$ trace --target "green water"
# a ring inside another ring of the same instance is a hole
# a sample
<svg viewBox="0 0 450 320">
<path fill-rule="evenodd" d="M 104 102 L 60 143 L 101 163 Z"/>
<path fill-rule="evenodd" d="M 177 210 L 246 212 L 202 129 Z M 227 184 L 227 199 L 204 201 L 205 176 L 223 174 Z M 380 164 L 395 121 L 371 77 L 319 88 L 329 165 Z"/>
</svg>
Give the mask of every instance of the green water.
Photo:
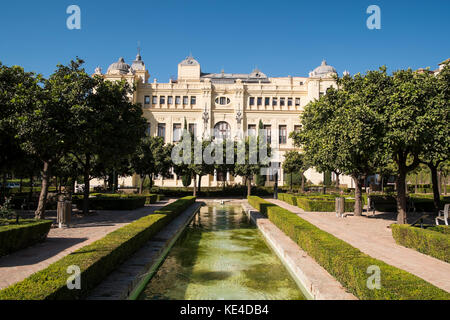
<svg viewBox="0 0 450 320">
<path fill-rule="evenodd" d="M 229 206 L 209 205 L 202 208 L 172 249 L 163 264 L 142 293 L 139 299 L 150 300 L 157 299 L 174 300 L 258 300 L 267 299 L 290 300 L 300 300 L 305 299 L 298 287 L 276 255 L 268 247 L 257 229 L 251 224 L 240 206 Z"/>
</svg>

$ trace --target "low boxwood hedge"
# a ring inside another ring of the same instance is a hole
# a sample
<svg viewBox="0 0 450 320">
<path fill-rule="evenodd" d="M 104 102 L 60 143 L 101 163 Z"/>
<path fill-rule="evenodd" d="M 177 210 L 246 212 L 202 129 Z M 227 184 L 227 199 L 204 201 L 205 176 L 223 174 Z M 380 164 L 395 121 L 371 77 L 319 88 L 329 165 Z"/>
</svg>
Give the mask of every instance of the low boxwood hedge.
<svg viewBox="0 0 450 320">
<path fill-rule="evenodd" d="M 140 208 L 145 206 L 145 204 L 153 204 L 159 202 L 163 196 L 158 194 L 119 194 L 97 193 L 90 193 L 89 205 L 90 209 L 97 210 L 132 210 Z M 82 209 L 83 201 L 83 195 L 74 195 L 72 199 L 74 204 L 76 204 L 78 209 Z"/>
<path fill-rule="evenodd" d="M 106 276 L 127 259 L 173 219 L 195 202 L 195 197 L 186 197 L 178 200 L 146 216 L 110 233 L 103 238 L 68 255 L 43 270 L 39 271 L 22 281 L 0 291 L 0 300 L 36 300 L 49 299 L 68 300 L 85 298 L 93 288 L 101 282 Z M 73 265 L 80 267 L 81 273 L 81 289 L 68 290 L 66 282 L 68 278 L 67 268 Z"/>
<path fill-rule="evenodd" d="M 430 230 L 450 235 L 450 226 L 442 225 L 438 225 L 440 226 L 431 226 L 426 229 L 429 230 Z"/>
<path fill-rule="evenodd" d="M 96 210 L 133 210 L 144 207 L 148 197 L 142 196 L 124 196 L 117 194 L 91 194 L 91 196 L 89 199 L 89 209 Z M 73 201 L 80 210 L 83 208 L 83 196 L 74 196 Z"/>
<path fill-rule="evenodd" d="M 396 242 L 401 245 L 410 248 L 444 261 L 450 263 L 450 236 L 449 229 L 444 227 L 433 228 L 433 227 L 424 229 L 407 225 L 397 225 L 395 224 L 391 226 L 393 236 Z"/>
<path fill-rule="evenodd" d="M 0 225 L 0 256 L 6 255 L 45 240 L 50 230 L 52 223 L 50 220 L 33 220 L 20 220 L 19 224 L 14 224 L 13 220 L 9 225 Z"/>
<path fill-rule="evenodd" d="M 146 204 L 153 204 L 158 202 L 162 200 L 162 195 L 158 194 L 143 194 L 142 196 L 146 197 Z"/>
<path fill-rule="evenodd" d="M 450 293 L 436 287 L 420 278 L 405 271 L 389 265 L 379 260 L 373 258 L 347 243 L 320 229 L 291 212 L 255 196 L 248 198 L 249 204 L 264 214 L 279 228 L 343 285 L 346 289 L 360 299 L 379 299 L 383 300 L 398 299 L 423 299 L 427 300 L 436 299 L 450 300 Z M 369 275 L 367 271 L 369 266 L 378 266 L 381 271 L 381 289 L 371 289 L 366 286 Z"/>
<path fill-rule="evenodd" d="M 377 211 L 386 212 L 397 212 L 397 204 L 396 199 L 394 195 L 372 195 L 371 193 L 370 197 L 372 202 L 374 206 Z M 410 197 L 413 203 L 416 210 L 420 212 L 434 212 L 434 201 L 432 195 L 423 195 L 411 194 Z M 450 197 L 441 196 L 441 202 L 440 209 L 443 209 L 445 204 L 450 202 Z M 408 203 L 409 206 L 409 200 Z"/>
<path fill-rule="evenodd" d="M 284 193 L 278 193 L 278 199 L 288 203 L 292 205 L 297 206 L 297 196 L 292 194 Z"/>
<path fill-rule="evenodd" d="M 286 202 L 292 205 L 297 206 L 302 209 L 309 212 L 335 212 L 335 201 L 336 195 L 298 195 L 286 194 L 282 193 L 278 195 L 278 199 Z M 354 212 L 354 205 L 355 201 L 352 199 L 345 199 L 345 212 Z"/>
</svg>

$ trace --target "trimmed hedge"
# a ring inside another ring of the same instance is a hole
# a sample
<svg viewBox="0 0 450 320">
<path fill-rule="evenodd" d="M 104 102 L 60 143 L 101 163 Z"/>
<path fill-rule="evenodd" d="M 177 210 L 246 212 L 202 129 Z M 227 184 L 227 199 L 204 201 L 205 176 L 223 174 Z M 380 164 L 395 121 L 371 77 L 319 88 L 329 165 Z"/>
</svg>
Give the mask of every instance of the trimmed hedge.
<svg viewBox="0 0 450 320">
<path fill-rule="evenodd" d="M 195 197 L 185 197 L 158 210 L 115 231 L 110 233 L 103 238 L 68 255 L 43 270 L 39 271 L 22 281 L 0 291 L 0 300 L 38 300 L 49 299 L 68 300 L 85 298 L 95 286 L 99 284 L 105 277 L 127 259 L 173 219 L 195 202 Z M 81 272 L 81 290 L 68 290 L 66 283 L 68 277 L 67 268 L 72 265 L 80 266 Z"/>
<path fill-rule="evenodd" d="M 369 195 L 374 204 L 375 210 L 383 212 L 397 212 L 397 204 L 395 196 L 391 195 Z M 412 200 L 417 211 L 430 212 L 434 212 L 434 201 L 432 195 L 419 195 L 413 194 L 409 196 Z M 441 204 L 440 209 L 443 209 L 445 204 L 450 202 L 450 197 L 441 196 Z"/>
<path fill-rule="evenodd" d="M 156 194 L 143 194 L 142 196 L 146 197 L 146 203 L 144 204 L 153 204 L 158 202 L 161 201 L 162 197 L 162 195 Z"/>
<path fill-rule="evenodd" d="M 96 210 L 133 210 L 144 207 L 148 197 L 142 196 L 127 195 L 113 194 L 90 194 L 95 197 L 89 197 L 89 209 Z M 83 196 L 74 196 L 73 201 L 80 210 L 83 208 Z"/>
<path fill-rule="evenodd" d="M 297 206 L 297 196 L 293 195 L 294 194 L 282 193 L 278 193 L 278 199 L 288 203 L 289 204 L 294 205 L 292 206 Z"/>
<path fill-rule="evenodd" d="M 331 200 L 324 199 L 318 198 L 311 198 L 297 197 L 297 206 L 308 212 L 335 212 L 335 199 Z M 353 200 L 345 199 L 345 212 L 354 212 L 354 207 L 355 201 Z"/>
<path fill-rule="evenodd" d="M 309 212 L 335 212 L 335 201 L 336 195 L 322 195 L 318 196 L 300 195 L 285 194 L 281 193 L 282 194 L 278 194 L 278 199 L 286 202 L 292 205 L 297 206 L 302 209 Z M 354 212 L 354 207 L 355 201 L 352 199 L 345 199 L 345 212 Z"/>
<path fill-rule="evenodd" d="M 320 265 L 334 277 L 350 292 L 360 299 L 379 299 L 383 300 L 400 299 L 423 299 L 427 300 L 436 299 L 450 300 L 450 293 L 436 287 L 420 278 L 405 271 L 389 265 L 379 260 L 373 258 L 347 243 L 320 229 L 291 212 L 255 196 L 248 198 L 248 203 L 267 216 L 270 220 L 314 259 Z M 367 271 L 368 267 L 373 265 L 378 266 L 381 271 L 381 288 L 372 290 L 366 287 L 369 275 Z"/>
<path fill-rule="evenodd" d="M 6 255 L 18 250 L 22 249 L 40 242 L 45 241 L 53 222 L 49 220 L 20 220 L 19 224 L 0 225 L 0 256 Z"/>
<path fill-rule="evenodd" d="M 224 190 L 223 187 L 210 187 L 202 186 L 200 192 L 197 191 L 197 196 L 208 197 L 221 197 L 225 196 L 232 197 L 247 197 L 247 186 L 243 185 L 233 185 L 231 186 L 226 186 Z M 153 193 L 162 194 L 168 197 L 175 197 L 193 195 L 193 187 L 154 187 L 148 192 Z M 262 187 L 252 186 L 251 191 L 251 195 L 266 196 L 273 196 L 274 191 L 274 187 Z M 282 192 L 282 190 L 287 191 L 288 187 L 279 187 L 279 191 Z"/>
<path fill-rule="evenodd" d="M 444 261 L 450 263 L 450 237 L 449 228 L 430 228 L 424 229 L 407 225 L 399 225 L 393 224 L 391 227 L 393 236 L 396 242 L 401 245 L 418 251 Z"/>
<path fill-rule="evenodd" d="M 427 228 L 427 230 L 430 230 L 450 235 L 450 226 L 442 225 L 438 225 L 440 226 L 432 226 Z"/>
</svg>

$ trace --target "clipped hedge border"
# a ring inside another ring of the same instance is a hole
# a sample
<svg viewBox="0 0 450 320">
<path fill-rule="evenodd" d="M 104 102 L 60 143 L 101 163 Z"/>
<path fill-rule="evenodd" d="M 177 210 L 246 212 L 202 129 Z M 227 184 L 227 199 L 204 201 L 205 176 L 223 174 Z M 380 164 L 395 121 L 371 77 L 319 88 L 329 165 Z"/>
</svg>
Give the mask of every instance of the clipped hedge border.
<svg viewBox="0 0 450 320">
<path fill-rule="evenodd" d="M 286 202 L 292 205 L 297 206 L 302 209 L 308 212 L 335 212 L 335 198 L 338 196 L 330 195 L 312 196 L 296 195 L 281 193 L 278 195 L 278 199 Z M 345 212 L 353 212 L 354 210 L 355 200 L 345 199 Z"/>
<path fill-rule="evenodd" d="M 288 203 L 289 204 L 294 205 L 292 206 L 297 206 L 297 196 L 291 194 L 283 193 L 278 193 L 278 199 Z"/>
<path fill-rule="evenodd" d="M 373 258 L 347 243 L 320 229 L 291 212 L 255 196 L 250 196 L 248 200 L 249 204 L 265 215 L 281 230 L 295 242 L 345 287 L 349 291 L 360 299 L 401 300 L 409 299 L 414 300 L 421 299 L 430 300 L 434 299 L 443 300 L 450 300 L 450 293 L 436 287 L 420 278 L 405 271 L 389 265 L 382 261 Z M 379 266 L 381 273 L 381 289 L 367 289 L 367 279 L 371 275 L 367 273 L 368 266 Z"/>
<path fill-rule="evenodd" d="M 106 276 L 127 259 L 173 219 L 184 211 L 196 201 L 196 197 L 184 197 L 146 216 L 110 233 L 103 238 L 79 249 L 22 281 L 0 291 L 0 300 L 66 300 L 81 299 L 87 297 L 91 290 L 101 282 Z M 68 290 L 66 283 L 68 277 L 67 268 L 72 265 L 80 266 L 81 271 L 81 290 Z"/>
<path fill-rule="evenodd" d="M 395 224 L 391 226 L 393 236 L 396 242 L 401 245 L 418 251 L 444 261 L 450 264 L 450 235 L 449 228 L 432 228 L 423 229 L 407 225 L 399 225 Z"/>
<path fill-rule="evenodd" d="M 0 226 L 0 256 L 6 255 L 16 251 L 22 249 L 40 242 L 45 241 L 52 225 L 52 221 L 48 220 L 21 220 L 19 224 L 12 224 Z"/>
<path fill-rule="evenodd" d="M 434 226 L 433 226 L 426 228 L 426 230 L 430 230 L 435 231 L 441 233 L 450 235 L 450 226 L 442 225 L 436 226 L 438 225 Z"/>
<path fill-rule="evenodd" d="M 133 210 L 144 207 L 146 203 L 147 199 L 145 196 L 130 196 L 112 195 L 94 194 L 95 197 L 89 198 L 89 209 L 94 210 L 109 210 L 113 211 L 118 210 Z M 72 199 L 80 211 L 83 207 L 83 196 L 77 196 Z"/>
</svg>

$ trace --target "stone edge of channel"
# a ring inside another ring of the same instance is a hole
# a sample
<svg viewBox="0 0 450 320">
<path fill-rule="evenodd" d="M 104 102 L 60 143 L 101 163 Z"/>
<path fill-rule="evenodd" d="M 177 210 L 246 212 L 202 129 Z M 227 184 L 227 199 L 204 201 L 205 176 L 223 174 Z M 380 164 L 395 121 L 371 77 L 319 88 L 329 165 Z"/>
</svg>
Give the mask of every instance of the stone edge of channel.
<svg viewBox="0 0 450 320">
<path fill-rule="evenodd" d="M 198 209 L 202 206 L 202 202 L 197 202 L 192 205 L 160 231 L 140 249 L 114 271 L 103 281 L 99 284 L 87 298 L 89 300 L 124 300 L 129 299 L 131 293 L 138 287 L 142 280 L 155 263 L 161 260 L 162 256 L 176 235 L 189 224 L 191 220 L 196 213 Z"/>
<path fill-rule="evenodd" d="M 262 234 L 267 242 L 275 252 L 293 277 L 295 281 L 303 287 L 307 292 L 310 298 L 317 300 L 358 300 L 354 295 L 346 291 L 344 287 L 322 267 L 268 219 L 251 206 L 246 201 L 242 203 L 243 209 Z"/>
</svg>

